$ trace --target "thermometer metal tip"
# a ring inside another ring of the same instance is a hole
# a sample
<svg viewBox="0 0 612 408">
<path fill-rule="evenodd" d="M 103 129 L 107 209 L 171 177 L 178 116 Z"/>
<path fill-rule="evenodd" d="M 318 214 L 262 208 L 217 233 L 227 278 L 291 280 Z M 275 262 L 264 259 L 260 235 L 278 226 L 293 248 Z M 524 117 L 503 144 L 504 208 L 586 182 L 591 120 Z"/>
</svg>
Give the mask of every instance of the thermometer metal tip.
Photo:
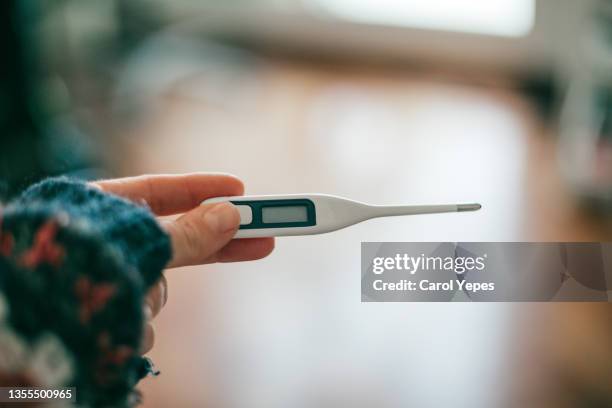
<svg viewBox="0 0 612 408">
<path fill-rule="evenodd" d="M 481 209 L 482 207 L 482 205 L 478 203 L 472 203 L 470 204 L 460 204 L 457 206 L 457 210 L 458 212 L 469 211 L 476 211 Z"/>
</svg>

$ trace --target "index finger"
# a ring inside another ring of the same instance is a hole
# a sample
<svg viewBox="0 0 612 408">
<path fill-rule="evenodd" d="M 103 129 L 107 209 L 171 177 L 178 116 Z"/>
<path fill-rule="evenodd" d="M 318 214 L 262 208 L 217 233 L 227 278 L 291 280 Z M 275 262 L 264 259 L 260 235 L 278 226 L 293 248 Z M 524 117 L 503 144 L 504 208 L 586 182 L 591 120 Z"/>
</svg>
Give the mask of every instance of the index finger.
<svg viewBox="0 0 612 408">
<path fill-rule="evenodd" d="M 169 215 L 186 212 L 198 206 L 203 200 L 213 197 L 242 195 L 244 191 L 243 183 L 235 177 L 227 174 L 203 173 L 193 173 L 177 175 L 147 175 L 98 181 L 91 183 L 104 191 L 121 196 L 136 202 L 144 202 L 148 205 L 152 212 L 158 215 Z"/>
</svg>

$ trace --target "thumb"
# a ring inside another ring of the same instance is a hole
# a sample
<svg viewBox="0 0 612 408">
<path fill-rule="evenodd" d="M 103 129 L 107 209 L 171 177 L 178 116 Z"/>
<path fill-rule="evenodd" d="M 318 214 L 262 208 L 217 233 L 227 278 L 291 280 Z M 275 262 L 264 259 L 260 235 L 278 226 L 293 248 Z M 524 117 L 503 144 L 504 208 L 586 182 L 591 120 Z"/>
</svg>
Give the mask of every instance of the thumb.
<svg viewBox="0 0 612 408">
<path fill-rule="evenodd" d="M 234 205 L 229 202 L 201 205 L 186 213 L 177 219 L 163 224 L 172 241 L 173 257 L 168 267 L 174 267 L 199 264 L 214 261 L 214 255 L 231 240 L 239 227 L 240 215 Z"/>
</svg>

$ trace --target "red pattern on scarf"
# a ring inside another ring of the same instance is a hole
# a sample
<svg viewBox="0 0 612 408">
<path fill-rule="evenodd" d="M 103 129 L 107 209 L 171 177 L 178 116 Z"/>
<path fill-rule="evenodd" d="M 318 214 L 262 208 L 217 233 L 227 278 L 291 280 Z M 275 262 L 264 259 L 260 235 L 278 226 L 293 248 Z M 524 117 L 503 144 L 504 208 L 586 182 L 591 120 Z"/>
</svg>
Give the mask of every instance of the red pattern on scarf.
<svg viewBox="0 0 612 408">
<path fill-rule="evenodd" d="M 80 303 L 79 316 L 81 323 L 87 323 L 91 318 L 93 314 L 104 308 L 108 301 L 116 292 L 116 286 L 112 284 L 106 283 L 94 284 L 86 277 L 80 277 L 75 284 L 75 291 Z"/>
<path fill-rule="evenodd" d="M 58 227 L 56 222 L 52 221 L 48 221 L 37 231 L 34 240 L 32 247 L 24 252 L 21 257 L 20 264 L 25 267 L 30 268 L 34 268 L 42 263 L 46 263 L 56 267 L 60 265 L 65 255 L 64 248 L 58 244 L 54 242 L 54 240 Z"/>
</svg>

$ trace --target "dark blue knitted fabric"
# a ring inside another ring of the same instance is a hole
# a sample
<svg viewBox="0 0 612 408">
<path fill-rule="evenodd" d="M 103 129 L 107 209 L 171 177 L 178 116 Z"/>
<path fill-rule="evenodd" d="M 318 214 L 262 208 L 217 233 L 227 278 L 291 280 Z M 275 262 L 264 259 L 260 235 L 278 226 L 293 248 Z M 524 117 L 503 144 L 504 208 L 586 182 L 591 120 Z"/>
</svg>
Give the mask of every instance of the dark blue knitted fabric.
<svg viewBox="0 0 612 408">
<path fill-rule="evenodd" d="M 147 290 L 160 276 L 171 255 L 170 240 L 147 209 L 74 180 L 60 178 L 47 180 L 33 186 L 3 209 L 0 220 L 0 295 L 6 306 L 5 317 L 0 316 L 0 349 L 9 332 L 32 349 L 51 337 L 59 340 L 66 352 L 71 369 L 68 376 L 58 378 L 62 385 L 76 386 L 79 403 L 84 406 L 132 406 L 131 392 L 138 380 L 150 371 L 150 362 L 140 356 L 138 352 L 142 339 L 144 318 L 142 308 Z M 29 372 L 0 366 L 0 385 L 45 385 L 47 378 L 34 378 Z"/>
<path fill-rule="evenodd" d="M 97 231 L 102 237 L 107 245 L 112 245 L 122 253 L 128 263 L 135 266 L 142 274 L 147 286 L 159 278 L 159 274 L 170 258 L 170 246 L 168 237 L 160 228 L 148 209 L 137 206 L 125 199 L 109 194 L 104 193 L 79 181 L 62 178 L 53 178 L 36 184 L 28 189 L 14 202 L 13 206 L 19 207 L 40 205 L 54 212 L 62 212 L 68 214 L 71 218 L 87 221 L 92 229 Z"/>
</svg>

